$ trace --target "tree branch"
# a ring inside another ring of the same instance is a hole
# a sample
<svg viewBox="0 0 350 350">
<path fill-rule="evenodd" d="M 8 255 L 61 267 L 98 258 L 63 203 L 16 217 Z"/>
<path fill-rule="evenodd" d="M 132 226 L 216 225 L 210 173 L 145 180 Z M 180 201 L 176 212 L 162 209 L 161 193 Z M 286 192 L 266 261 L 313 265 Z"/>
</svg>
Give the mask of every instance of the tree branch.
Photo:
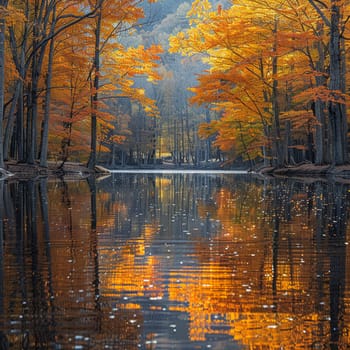
<svg viewBox="0 0 350 350">
<path fill-rule="evenodd" d="M 309 2 L 320 16 L 324 22 L 329 28 L 331 24 L 331 23 L 321 10 L 319 6 L 318 7 L 315 1 L 316 1 L 326 7 L 321 1 L 317 0 L 308 0 Z"/>
<path fill-rule="evenodd" d="M 68 23 L 59 28 L 58 30 L 44 38 L 36 47 L 36 51 L 40 49 L 42 46 L 46 45 L 48 41 L 55 37 L 62 32 L 68 28 L 78 23 L 87 18 L 93 18 L 95 14 L 100 7 L 103 0 L 99 0 L 98 4 L 95 6 L 93 10 L 83 15 Z M 28 61 L 30 61 L 31 57 L 34 55 L 35 51 L 33 51 L 28 58 Z"/>
</svg>

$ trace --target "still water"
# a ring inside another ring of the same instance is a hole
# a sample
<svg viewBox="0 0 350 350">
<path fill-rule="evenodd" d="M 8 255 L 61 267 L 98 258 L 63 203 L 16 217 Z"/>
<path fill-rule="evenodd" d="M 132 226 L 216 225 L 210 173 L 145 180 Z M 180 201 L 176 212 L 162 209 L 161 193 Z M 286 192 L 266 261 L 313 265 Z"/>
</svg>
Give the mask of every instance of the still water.
<svg viewBox="0 0 350 350">
<path fill-rule="evenodd" d="M 221 349 L 348 349 L 350 342 L 349 328 L 350 324 L 349 237 L 349 215 L 350 185 L 324 181 L 269 180 L 246 174 L 226 174 L 116 173 L 106 179 L 83 181 L 41 180 L 37 181 L 0 183 L 0 349 Z"/>
</svg>

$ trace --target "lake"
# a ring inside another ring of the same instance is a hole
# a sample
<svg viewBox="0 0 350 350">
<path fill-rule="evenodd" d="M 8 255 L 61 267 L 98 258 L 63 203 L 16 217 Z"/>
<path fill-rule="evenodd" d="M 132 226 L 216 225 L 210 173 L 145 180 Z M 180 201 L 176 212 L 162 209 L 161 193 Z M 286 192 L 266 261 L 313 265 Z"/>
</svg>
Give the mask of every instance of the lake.
<svg viewBox="0 0 350 350">
<path fill-rule="evenodd" d="M 220 349 L 348 349 L 350 320 L 349 227 L 350 185 L 320 180 L 267 179 L 253 174 L 225 173 L 121 172 L 99 180 L 68 181 L 52 180 L 0 182 L 0 349 Z"/>
</svg>

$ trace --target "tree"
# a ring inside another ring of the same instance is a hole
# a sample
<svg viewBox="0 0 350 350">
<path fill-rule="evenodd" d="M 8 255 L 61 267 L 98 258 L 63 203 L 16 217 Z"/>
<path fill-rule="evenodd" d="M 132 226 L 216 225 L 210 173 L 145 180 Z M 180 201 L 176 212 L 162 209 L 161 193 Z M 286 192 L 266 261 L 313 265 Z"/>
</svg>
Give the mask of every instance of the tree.
<svg viewBox="0 0 350 350">
<path fill-rule="evenodd" d="M 116 98 L 121 92 L 115 93 L 116 87 L 112 85 L 109 74 L 113 74 L 111 67 L 105 67 L 104 60 L 101 68 L 101 57 L 108 57 L 114 50 L 119 49 L 118 36 L 134 27 L 143 16 L 143 11 L 134 0 L 125 0 L 118 2 L 106 0 L 84 1 L 68 0 L 27 0 L 23 2 L 14 0 L 4 2 L 2 14 L 4 26 L 6 19 L 9 36 L 3 38 L 3 60 L 8 65 L 3 78 L 3 95 L 0 137 L 1 160 L 13 158 L 34 165 L 39 154 L 41 166 L 47 167 L 48 155 L 61 153 L 63 160 L 67 159 L 74 139 L 84 134 L 88 127 L 93 130 L 90 138 L 95 144 L 100 130 L 113 129 L 111 121 L 113 117 L 103 99 Z M 152 71 L 157 66 L 149 61 L 159 59 L 155 47 L 149 48 L 141 47 L 134 52 L 137 56 L 127 68 L 132 70 L 123 73 L 128 81 L 125 85 L 125 89 L 117 89 L 138 101 L 147 108 L 150 115 L 156 115 L 156 108 L 153 101 L 145 96 L 144 90 L 132 86 L 131 82 L 136 75 L 149 75 L 151 80 L 158 79 Z M 6 39 L 10 50 L 5 50 Z M 16 21 L 11 18 L 20 18 L 24 21 Z M 123 46 L 121 52 L 128 51 Z M 120 69 L 114 65 L 113 69 Z"/>
<path fill-rule="evenodd" d="M 329 94 L 327 97 L 328 111 L 328 120 L 330 128 L 330 137 L 331 161 L 333 165 L 340 165 L 346 163 L 348 159 L 347 144 L 347 135 L 348 129 L 345 104 L 346 77 L 345 70 L 345 56 L 343 50 L 343 34 L 345 31 L 345 26 L 349 18 L 343 19 L 345 3 L 332 0 L 327 6 L 323 3 L 319 4 L 311 0 L 309 2 L 318 14 L 322 20 L 324 25 L 328 26 L 329 72 L 328 86 Z M 329 17 L 327 17 L 324 10 L 329 13 Z"/>
<path fill-rule="evenodd" d="M 213 122 L 201 128 L 202 135 L 217 135 L 216 144 L 227 149 L 230 142 L 232 147 L 241 144 L 244 153 L 252 152 L 252 147 L 262 150 L 264 158 L 271 158 L 274 165 L 281 166 L 291 161 L 288 150 L 295 144 L 296 148 L 306 148 L 310 160 L 314 159 L 313 153 L 316 152 L 316 161 L 319 165 L 327 160 L 327 143 L 331 146 L 332 152 L 330 161 L 334 164 L 342 164 L 347 161 L 346 140 L 347 126 L 345 108 L 345 89 L 344 58 L 341 51 L 341 36 L 344 31 L 346 21 L 342 20 L 342 4 L 334 1 L 330 5 L 330 21 L 326 17 L 327 9 L 319 9 L 320 3 L 295 1 L 291 0 L 282 3 L 278 1 L 252 0 L 237 3 L 224 10 L 212 11 L 210 1 L 194 1 L 189 15 L 191 27 L 170 39 L 171 52 L 180 52 L 184 55 L 201 55 L 211 68 L 199 77 L 199 85 L 191 90 L 195 93 L 192 102 L 209 105 L 222 112 L 223 123 Z M 251 130 L 253 124 L 262 130 L 259 139 L 249 140 L 245 131 Z M 327 71 L 325 66 L 328 60 L 324 48 L 328 41 L 330 66 L 328 84 L 326 89 Z M 329 32 L 325 33 L 319 17 L 330 27 Z M 324 105 L 328 105 L 328 120 L 324 121 Z M 330 131 L 331 141 L 327 141 L 327 124 Z M 286 121 L 286 128 L 281 123 L 281 117 Z M 242 137 L 234 137 L 235 133 L 239 133 Z M 299 122 L 304 115 L 304 123 Z M 300 138 L 302 127 L 304 135 Z M 316 137 L 316 146 L 314 142 L 314 133 Z M 299 138 L 292 139 L 293 134 Z"/>
<path fill-rule="evenodd" d="M 123 0 L 122 3 L 106 0 L 102 0 L 100 6 L 95 22 L 92 27 L 94 35 L 95 46 L 94 53 L 93 66 L 91 72 L 92 91 L 91 104 L 91 147 L 88 167 L 92 169 L 96 166 L 97 126 L 99 104 L 100 78 L 103 74 L 100 67 L 100 61 L 101 55 L 110 56 L 114 56 L 115 61 L 119 60 L 120 67 L 114 65 L 113 68 L 123 71 L 123 75 L 116 74 L 121 80 L 110 79 L 111 83 L 118 89 L 123 91 L 123 96 L 127 96 L 146 104 L 151 102 L 144 97 L 144 91 L 133 89 L 127 77 L 131 77 L 141 74 L 149 74 L 150 79 L 154 79 L 154 73 L 150 71 L 156 66 L 149 63 L 158 56 L 147 57 L 146 50 L 142 46 L 137 51 L 131 47 L 128 53 L 125 49 L 120 43 L 116 44 L 112 40 L 116 41 L 120 32 L 129 30 L 136 25 L 139 19 L 143 17 L 143 12 L 133 0 Z M 125 62 L 128 62 L 128 58 L 131 58 L 131 64 L 127 67 L 127 71 L 124 70 Z M 153 106 L 146 106 L 146 110 L 150 112 L 157 109 Z M 137 53 L 137 57 L 127 57 L 133 54 L 133 50 Z M 109 51 L 111 48 L 118 52 L 114 55 Z M 109 65 L 112 64 L 110 59 L 105 58 Z M 147 64 L 151 69 L 146 72 Z M 151 47 L 150 52 L 155 51 Z M 123 82 L 125 79 L 128 83 Z M 120 55 L 123 55 L 121 60 Z M 135 61 L 138 62 L 135 66 Z M 104 79 L 109 80 L 109 77 Z M 137 65 L 142 67 L 141 69 Z"/>
<path fill-rule="evenodd" d="M 330 12 L 331 12 L 329 43 L 329 53 L 330 57 L 329 66 L 329 88 L 331 92 L 331 97 L 328 108 L 329 112 L 329 119 L 331 127 L 332 143 L 332 164 L 339 165 L 346 163 L 348 159 L 347 150 L 347 134 L 348 130 L 346 114 L 346 109 L 344 108 L 345 100 L 344 96 L 345 90 L 345 76 L 343 68 L 345 64 L 345 58 L 341 51 L 341 8 L 338 1 L 331 0 Z"/>
<path fill-rule="evenodd" d="M 40 166 L 47 167 L 48 140 L 49 128 L 49 117 L 51 102 L 52 73 L 53 69 L 54 49 L 54 45 L 55 43 L 53 35 L 55 31 L 56 21 L 56 4 L 54 4 L 52 11 L 52 22 L 49 35 L 52 36 L 50 43 L 48 57 L 48 61 L 46 77 L 46 89 L 45 98 L 44 113 L 42 125 L 42 132 L 40 152 Z"/>
<path fill-rule="evenodd" d="M 63 31 L 85 19 L 94 15 L 99 8 L 101 0 L 97 2 L 95 7 L 88 8 L 86 13 L 83 12 L 77 16 L 71 13 L 66 14 L 56 17 L 56 0 L 44 1 L 35 0 L 34 5 L 34 14 L 33 39 L 31 57 L 31 66 L 30 96 L 28 110 L 28 123 L 30 127 L 26 137 L 29 142 L 28 148 L 27 161 L 30 164 L 34 163 L 36 156 L 36 141 L 37 137 L 36 133 L 37 127 L 38 109 L 38 85 L 41 74 L 43 62 L 46 52 L 46 48 L 49 41 Z M 45 156 L 47 141 L 46 131 L 48 120 L 44 120 L 44 134 L 45 139 L 42 144 L 43 148 L 41 154 L 42 165 L 46 165 Z M 79 5 L 73 1 L 68 4 L 61 2 L 63 9 L 74 9 Z M 69 17 L 69 22 L 64 22 L 61 26 L 56 29 L 58 21 Z M 51 63 L 49 63 L 49 69 L 52 70 L 53 51 L 51 51 Z M 51 25 L 48 24 L 51 17 Z M 50 94 L 45 97 L 50 98 Z"/>
<path fill-rule="evenodd" d="M 279 69 L 277 62 L 277 58 L 281 51 L 276 36 L 276 21 L 270 8 L 260 6 L 260 11 L 256 12 L 255 8 L 240 4 L 236 4 L 227 10 L 218 12 L 212 11 L 209 2 L 201 2 L 195 1 L 190 13 L 192 26 L 186 33 L 180 33 L 170 41 L 172 51 L 180 51 L 187 55 L 201 54 L 212 68 L 199 78 L 199 86 L 192 89 L 195 95 L 192 99 L 193 103 L 212 105 L 217 110 L 222 112 L 226 127 L 229 120 L 237 120 L 239 127 L 240 137 L 230 137 L 228 131 L 236 128 L 218 130 L 222 124 L 214 122 L 210 124 L 213 128 L 209 135 L 219 132 L 220 136 L 215 143 L 227 150 L 231 147 L 223 146 L 230 139 L 238 144 L 242 142 L 242 146 L 246 150 L 252 148 L 246 144 L 250 141 L 244 137 L 246 127 L 251 134 L 252 125 L 260 124 L 262 132 L 261 136 L 255 144 L 269 146 L 272 141 L 274 151 L 273 158 L 277 163 L 282 163 L 281 155 L 277 153 L 280 149 L 279 106 L 277 76 Z"/>
<path fill-rule="evenodd" d="M 3 131 L 4 109 L 4 101 L 5 79 L 4 81 L 5 73 L 5 42 L 6 20 L 6 15 L 8 4 L 8 0 L 1 0 L 0 3 L 0 62 L 0 168 L 4 167 L 3 139 Z"/>
</svg>

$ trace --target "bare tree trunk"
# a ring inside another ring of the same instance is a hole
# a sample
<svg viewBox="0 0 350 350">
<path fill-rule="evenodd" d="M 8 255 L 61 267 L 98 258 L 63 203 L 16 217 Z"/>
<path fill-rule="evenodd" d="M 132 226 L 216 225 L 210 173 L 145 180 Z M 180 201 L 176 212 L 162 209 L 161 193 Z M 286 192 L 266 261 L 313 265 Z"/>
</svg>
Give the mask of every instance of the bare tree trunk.
<svg viewBox="0 0 350 350">
<path fill-rule="evenodd" d="M 174 119 L 174 123 L 173 138 L 174 142 L 173 153 L 173 160 L 174 164 L 178 165 L 178 146 L 177 125 L 177 121 L 178 120 Z"/>
<path fill-rule="evenodd" d="M 10 109 L 8 115 L 7 122 L 4 135 L 4 144 L 3 148 L 4 160 L 8 160 L 9 158 L 9 153 L 11 137 L 13 133 L 13 130 L 15 118 L 15 112 L 19 96 L 20 96 L 21 80 L 20 78 L 16 83 L 15 86 L 15 91 L 13 97 L 13 98 Z"/>
<path fill-rule="evenodd" d="M 37 148 L 37 131 L 38 109 L 38 97 L 39 81 L 42 69 L 44 57 L 48 40 L 48 36 L 46 32 L 51 14 L 56 1 L 52 0 L 51 1 L 47 0 L 35 0 L 34 7 L 33 39 L 32 50 L 32 60 L 31 89 L 29 93 L 31 96 L 28 116 L 31 120 L 28 124 L 31 128 L 28 133 L 27 145 L 27 162 L 30 164 L 34 164 L 36 158 Z"/>
<path fill-rule="evenodd" d="M 17 153 L 17 158 L 20 162 L 24 162 L 25 160 L 25 147 L 24 116 L 24 105 L 23 82 L 21 82 L 19 99 L 18 100 L 18 105 L 16 117 L 16 130 L 17 148 L 18 146 Z"/>
<path fill-rule="evenodd" d="M 347 106 L 344 102 L 339 106 L 341 107 L 342 123 L 343 123 L 342 128 L 343 145 L 344 157 L 344 163 L 347 163 L 349 161 L 348 148 L 348 129 L 349 127 L 347 117 Z M 340 54 L 341 60 L 340 64 L 341 66 L 340 68 L 341 90 L 344 95 L 346 92 L 346 76 L 347 72 L 346 70 L 347 66 L 346 55 L 345 41 L 344 37 L 340 34 Z"/>
<path fill-rule="evenodd" d="M 88 169 L 95 169 L 96 163 L 96 158 L 97 136 L 97 119 L 98 97 L 99 84 L 100 62 L 100 38 L 101 34 L 102 14 L 102 0 L 97 14 L 97 19 L 95 31 L 95 41 L 94 64 L 94 78 L 93 85 L 94 93 L 91 99 L 92 108 L 91 119 L 91 138 L 90 155 L 88 163 Z"/>
<path fill-rule="evenodd" d="M 50 43 L 48 62 L 48 67 L 46 81 L 46 87 L 45 104 L 44 111 L 43 128 L 41 144 L 40 155 L 40 166 L 47 167 L 48 140 L 49 128 L 49 118 L 51 99 L 51 90 L 52 72 L 54 53 L 54 37 L 52 37 Z M 56 22 L 56 4 L 54 4 L 52 12 L 52 22 L 51 26 L 50 35 L 54 33 Z"/>
<path fill-rule="evenodd" d="M 91 99 L 91 105 L 92 109 L 91 116 L 91 136 L 90 155 L 88 163 L 88 169 L 95 169 L 96 163 L 96 157 L 97 135 L 97 119 L 98 97 L 98 90 L 100 86 L 99 76 L 100 74 L 100 48 L 101 36 L 102 14 L 102 6 L 103 0 L 99 2 L 98 8 L 96 25 L 95 32 L 95 42 L 94 69 L 94 78 L 93 85 L 94 93 Z"/>
<path fill-rule="evenodd" d="M 315 106 L 314 113 L 317 119 L 317 122 L 315 134 L 315 163 L 319 165 L 323 164 L 327 162 L 327 153 L 326 137 L 325 112 L 324 114 L 325 102 L 318 98 L 315 102 Z M 324 86 L 326 82 L 325 76 L 323 75 L 324 71 L 325 58 L 324 49 L 322 42 L 318 40 L 317 44 L 318 56 L 318 60 L 316 64 L 316 69 L 317 73 L 316 80 L 316 87 Z M 318 31 L 320 38 L 323 34 L 323 26 L 321 23 Z"/>
<path fill-rule="evenodd" d="M 4 167 L 3 138 L 3 131 L 4 109 L 4 100 L 5 78 L 5 36 L 6 24 L 5 19 L 3 16 L 0 20 L 0 168 Z M 0 0 L 0 6 L 7 9 L 8 2 L 7 0 Z"/>
<path fill-rule="evenodd" d="M 193 143 L 191 140 L 190 131 L 189 116 L 188 105 L 186 101 L 185 113 L 186 123 L 185 129 L 186 131 L 187 149 L 187 161 L 189 164 L 191 157 L 193 161 L 193 158 L 194 151 L 193 148 Z"/>
<path fill-rule="evenodd" d="M 279 114 L 278 93 L 278 80 L 276 79 L 278 67 L 277 44 L 277 40 L 278 20 L 275 18 L 274 37 L 273 51 L 272 64 L 272 74 L 273 78 L 272 95 L 272 123 L 273 149 L 274 165 L 279 167 L 283 165 L 283 154 L 281 144 L 281 135 Z"/>
<path fill-rule="evenodd" d="M 30 128 L 27 132 L 27 163 L 34 164 L 35 160 L 36 144 L 36 139 L 37 131 L 36 133 L 37 115 L 37 107 L 38 87 L 40 72 L 39 59 L 37 51 L 38 51 L 40 18 L 39 9 L 39 1 L 35 0 L 34 7 L 33 39 L 32 48 L 33 53 L 32 58 L 32 62 L 31 83 L 29 93 L 31 98 L 27 100 L 28 106 L 28 113 L 27 118 L 29 118 L 27 125 Z"/>
<path fill-rule="evenodd" d="M 25 146 L 26 142 L 25 138 L 24 115 L 24 82 L 26 74 L 26 53 L 28 37 L 28 21 L 24 25 L 24 31 L 22 45 L 19 71 L 22 79 L 20 83 L 20 94 L 18 100 L 17 108 L 16 125 L 16 136 L 17 142 L 18 152 L 17 156 L 19 161 L 24 162 L 25 160 L 25 151 L 26 153 Z M 29 4 L 28 0 L 26 2 L 25 15 L 28 20 L 29 15 Z"/>
<path fill-rule="evenodd" d="M 25 3 L 25 8 L 24 12 L 26 20 L 24 21 L 23 28 L 23 33 L 19 39 L 19 43 L 16 40 L 15 30 L 13 26 L 9 26 L 9 41 L 13 60 L 19 73 L 19 77 L 17 81 L 10 110 L 8 116 L 8 121 L 6 125 L 4 143 L 4 154 L 5 160 L 12 156 L 18 160 L 23 161 L 24 156 L 23 117 L 24 112 L 23 109 L 23 83 L 26 77 L 26 54 L 29 29 L 28 31 L 29 21 L 29 5 L 28 0 Z M 10 155 L 10 144 L 14 137 L 16 141 L 15 150 Z M 13 135 L 13 131 L 16 122 L 16 135 Z M 16 112 L 16 106 L 17 108 L 17 115 Z"/>
<path fill-rule="evenodd" d="M 291 124 L 290 120 L 287 120 L 285 123 L 285 131 L 284 146 L 283 151 L 284 149 L 284 157 L 286 164 L 291 164 L 291 156 L 290 152 L 291 140 Z"/>
<path fill-rule="evenodd" d="M 348 160 L 346 147 L 347 133 L 345 109 L 343 108 L 344 100 L 338 93 L 341 92 L 345 85 L 341 80 L 346 78 L 341 76 L 342 70 L 342 58 L 340 40 L 340 19 L 341 17 L 339 5 L 337 0 L 331 0 L 331 7 L 330 38 L 329 46 L 330 58 L 330 77 L 329 88 L 332 94 L 332 99 L 329 103 L 328 110 L 328 118 L 330 119 L 333 146 L 332 163 L 334 165 L 340 165 L 345 163 Z"/>
</svg>

